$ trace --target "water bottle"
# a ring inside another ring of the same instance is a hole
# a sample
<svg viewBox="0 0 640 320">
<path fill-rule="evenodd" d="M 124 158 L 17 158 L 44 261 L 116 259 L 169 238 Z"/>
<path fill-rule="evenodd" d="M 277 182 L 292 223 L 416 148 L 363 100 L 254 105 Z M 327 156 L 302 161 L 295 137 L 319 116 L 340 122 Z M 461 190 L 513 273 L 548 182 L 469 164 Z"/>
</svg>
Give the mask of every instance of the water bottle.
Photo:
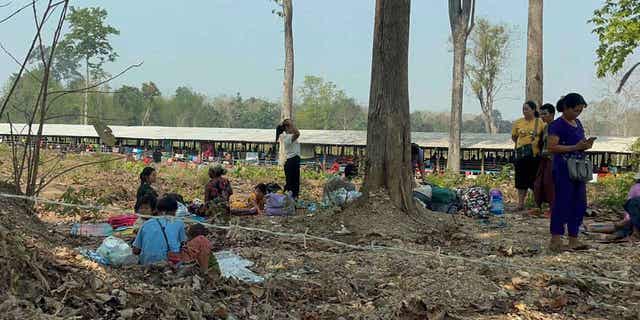
<svg viewBox="0 0 640 320">
<path fill-rule="evenodd" d="M 492 189 L 490 193 L 490 212 L 494 214 L 495 215 L 502 215 L 504 212 L 504 207 L 502 194 L 499 190 L 495 189 Z"/>
</svg>

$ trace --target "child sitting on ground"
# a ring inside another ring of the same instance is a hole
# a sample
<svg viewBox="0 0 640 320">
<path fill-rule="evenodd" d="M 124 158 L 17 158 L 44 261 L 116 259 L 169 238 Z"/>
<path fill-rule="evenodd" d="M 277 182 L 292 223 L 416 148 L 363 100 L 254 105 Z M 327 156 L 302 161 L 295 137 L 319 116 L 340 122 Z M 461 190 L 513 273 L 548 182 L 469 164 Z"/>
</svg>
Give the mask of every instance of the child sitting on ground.
<svg viewBox="0 0 640 320">
<path fill-rule="evenodd" d="M 138 214 L 142 215 L 149 216 L 155 215 L 157 201 L 156 197 L 152 194 L 147 194 L 140 199 L 139 203 Z M 149 218 L 138 217 L 134 225 L 133 224 L 133 229 L 134 235 L 138 231 L 147 220 Z"/>
<path fill-rule="evenodd" d="M 210 167 L 208 173 L 210 179 L 205 187 L 204 198 L 205 204 L 204 208 L 206 216 L 216 216 L 230 212 L 229 203 L 229 199 L 233 192 L 231 185 L 228 179 L 223 176 L 226 174 L 226 169 L 220 166 Z"/>
<path fill-rule="evenodd" d="M 181 244 L 186 240 L 185 227 L 183 221 L 174 218 L 178 205 L 174 198 L 164 197 L 158 201 L 156 209 L 155 216 L 144 222 L 137 235 L 132 245 L 133 249 L 133 253 L 140 256 L 139 263 L 145 265 L 152 264 L 157 262 L 168 261 L 173 264 L 180 262 L 180 254 Z"/>
<path fill-rule="evenodd" d="M 254 187 L 254 191 L 251 195 L 247 200 L 245 204 L 242 204 L 242 207 L 236 208 L 231 208 L 231 213 L 235 215 L 250 215 L 263 214 L 265 206 L 265 196 L 267 193 L 267 187 L 265 183 L 260 183 Z"/>
<path fill-rule="evenodd" d="M 210 241 L 206 237 L 208 230 L 201 224 L 196 224 L 189 227 L 187 233 L 190 240 L 186 244 L 182 249 L 181 254 L 181 262 L 188 263 L 195 262 L 199 267 L 202 274 L 208 274 L 212 245 Z"/>
</svg>

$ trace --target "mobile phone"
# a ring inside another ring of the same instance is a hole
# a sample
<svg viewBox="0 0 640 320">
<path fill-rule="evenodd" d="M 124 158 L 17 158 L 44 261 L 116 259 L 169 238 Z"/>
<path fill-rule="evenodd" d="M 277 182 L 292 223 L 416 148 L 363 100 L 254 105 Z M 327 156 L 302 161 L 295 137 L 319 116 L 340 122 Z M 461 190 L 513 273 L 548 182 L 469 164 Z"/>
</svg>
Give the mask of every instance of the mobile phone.
<svg viewBox="0 0 640 320">
<path fill-rule="evenodd" d="M 587 140 L 593 141 L 597 139 L 597 137 L 589 137 Z"/>
</svg>

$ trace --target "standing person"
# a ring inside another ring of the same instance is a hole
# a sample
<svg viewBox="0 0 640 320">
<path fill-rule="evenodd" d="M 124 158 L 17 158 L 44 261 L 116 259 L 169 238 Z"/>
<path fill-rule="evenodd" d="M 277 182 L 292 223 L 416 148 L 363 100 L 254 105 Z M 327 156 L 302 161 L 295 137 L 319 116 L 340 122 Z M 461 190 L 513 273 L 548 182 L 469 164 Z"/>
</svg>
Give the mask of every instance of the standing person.
<svg viewBox="0 0 640 320">
<path fill-rule="evenodd" d="M 548 136 L 549 124 L 555 119 L 555 109 L 553 105 L 547 103 L 542 106 L 540 112 L 540 116 L 545 125 L 539 142 L 539 146 L 541 151 L 540 158 L 540 163 L 534 185 L 534 198 L 540 212 L 542 212 L 542 203 L 548 203 L 551 209 L 554 198 L 554 188 L 552 170 L 552 155 L 548 149 Z M 562 103 L 562 99 L 556 104 L 559 105 Z"/>
<path fill-rule="evenodd" d="M 286 178 L 285 191 L 291 191 L 293 198 L 297 200 L 300 192 L 300 145 L 298 139 L 301 134 L 290 119 L 285 119 L 276 131 L 276 141 L 282 141 L 284 145 L 284 159 L 286 159 L 284 166 L 284 170 Z"/>
<path fill-rule="evenodd" d="M 424 174 L 424 149 L 420 148 L 418 144 L 414 143 L 411 144 L 412 164 L 412 174 L 415 178 L 417 169 L 420 174 L 421 179 L 422 178 Z"/>
<path fill-rule="evenodd" d="M 158 194 L 151 185 L 156 182 L 157 174 L 155 169 L 151 167 L 145 167 L 139 176 L 140 180 L 140 185 L 137 191 L 136 196 L 136 203 L 133 210 L 137 213 L 140 209 L 141 203 L 142 198 L 146 196 L 146 195 L 150 195 L 154 197 L 154 198 L 158 198 Z"/>
<path fill-rule="evenodd" d="M 153 161 L 153 162 L 157 164 L 161 163 L 162 159 L 162 153 L 160 148 L 159 147 L 155 149 L 152 155 Z"/>
<path fill-rule="evenodd" d="M 523 104 L 522 112 L 524 117 L 515 121 L 512 130 L 512 139 L 515 144 L 515 185 L 518 192 L 518 205 L 517 210 L 522 211 L 525 207 L 525 200 L 529 189 L 533 189 L 536 176 L 539 164 L 539 155 L 540 151 L 539 144 L 540 135 L 543 129 L 543 124 L 537 116 L 537 107 L 535 103 L 530 100 Z"/>
<path fill-rule="evenodd" d="M 583 97 L 576 93 L 570 93 L 563 98 L 561 103 L 557 106 L 562 116 L 550 124 L 549 128 L 548 149 L 553 155 L 553 174 L 555 189 L 555 200 L 553 204 L 550 225 L 551 236 L 550 249 L 556 252 L 563 250 L 564 246 L 561 237 L 565 234 L 565 224 L 569 235 L 569 250 L 584 250 L 590 247 L 578 241 L 579 228 L 582 223 L 587 206 L 586 182 L 571 180 L 567 163 L 569 158 L 577 158 L 582 159 L 586 156 L 585 151 L 591 149 L 595 138 L 585 139 L 584 129 L 578 117 L 587 105 Z"/>
</svg>

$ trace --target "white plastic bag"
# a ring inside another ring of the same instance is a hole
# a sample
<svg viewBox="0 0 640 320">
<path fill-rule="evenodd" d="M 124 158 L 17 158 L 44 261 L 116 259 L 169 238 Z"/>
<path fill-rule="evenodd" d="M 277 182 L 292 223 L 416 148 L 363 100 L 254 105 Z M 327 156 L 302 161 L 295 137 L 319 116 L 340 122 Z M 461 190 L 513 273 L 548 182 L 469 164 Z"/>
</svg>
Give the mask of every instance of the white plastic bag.
<svg viewBox="0 0 640 320">
<path fill-rule="evenodd" d="M 230 251 L 220 251 L 213 254 L 216 257 L 221 274 L 225 278 L 234 278 L 245 282 L 254 284 L 263 282 L 264 278 L 256 274 L 247 268 L 253 265 L 253 262 L 245 259 Z"/>
<path fill-rule="evenodd" d="M 123 240 L 114 236 L 110 236 L 105 238 L 102 243 L 97 250 L 97 253 L 108 260 L 111 265 L 115 265 L 132 264 L 136 257 L 133 255 L 131 247 Z"/>
</svg>

